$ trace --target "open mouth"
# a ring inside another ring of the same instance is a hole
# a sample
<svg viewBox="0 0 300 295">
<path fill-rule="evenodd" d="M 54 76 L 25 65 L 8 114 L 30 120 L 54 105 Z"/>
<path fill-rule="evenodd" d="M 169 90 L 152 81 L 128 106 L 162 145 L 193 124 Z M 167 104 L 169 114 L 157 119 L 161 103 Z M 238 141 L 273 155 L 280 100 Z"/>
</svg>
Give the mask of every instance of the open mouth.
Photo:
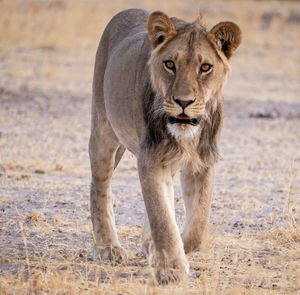
<svg viewBox="0 0 300 295">
<path fill-rule="evenodd" d="M 171 116 L 168 117 L 168 122 L 172 124 L 178 123 L 179 124 L 189 124 L 195 126 L 200 123 L 200 118 L 192 118 L 183 113 L 180 114 L 175 117 Z"/>
</svg>

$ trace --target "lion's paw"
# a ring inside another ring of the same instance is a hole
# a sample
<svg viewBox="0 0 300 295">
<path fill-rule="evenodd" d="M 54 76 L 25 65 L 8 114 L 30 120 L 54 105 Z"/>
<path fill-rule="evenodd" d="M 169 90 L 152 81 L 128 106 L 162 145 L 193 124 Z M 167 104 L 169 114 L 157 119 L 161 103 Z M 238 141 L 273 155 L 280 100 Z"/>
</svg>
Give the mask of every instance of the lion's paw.
<svg viewBox="0 0 300 295">
<path fill-rule="evenodd" d="M 156 279 L 158 284 L 165 285 L 171 283 L 173 283 L 180 280 L 180 271 L 175 269 L 158 269 L 156 272 Z"/>
<path fill-rule="evenodd" d="M 188 266 L 184 268 L 157 268 L 156 273 L 156 279 L 158 284 L 165 285 L 170 283 L 174 283 L 181 280 L 186 278 L 188 275 Z"/>
<path fill-rule="evenodd" d="M 168 265 L 172 267 L 168 267 L 158 266 L 156 269 L 156 280 L 158 284 L 162 284 L 163 285 L 176 282 L 186 278 L 188 276 L 189 272 L 189 265 L 187 261 L 182 261 L 177 259 L 172 263 Z"/>
<path fill-rule="evenodd" d="M 112 262 L 113 264 L 117 264 L 126 263 L 127 259 L 127 256 L 125 251 L 122 247 L 114 246 L 108 246 L 106 247 L 94 247 L 94 249 L 93 260 L 97 260 L 99 258 L 102 260 L 108 260 Z"/>
</svg>

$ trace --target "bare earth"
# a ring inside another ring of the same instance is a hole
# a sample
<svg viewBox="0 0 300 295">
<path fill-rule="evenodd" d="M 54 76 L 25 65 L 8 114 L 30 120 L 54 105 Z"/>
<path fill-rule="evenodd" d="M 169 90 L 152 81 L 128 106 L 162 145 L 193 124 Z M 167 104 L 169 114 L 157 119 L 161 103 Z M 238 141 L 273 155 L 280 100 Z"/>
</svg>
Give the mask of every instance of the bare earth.
<svg viewBox="0 0 300 295">
<path fill-rule="evenodd" d="M 221 158 L 216 167 L 216 177 L 207 245 L 188 257 L 191 265 L 191 274 L 188 281 L 175 286 L 159 287 L 151 283 L 151 268 L 140 250 L 141 228 L 143 223 L 144 207 L 138 178 L 135 158 L 128 151 L 113 175 L 112 188 L 115 197 L 116 221 L 122 244 L 128 252 L 128 264 L 114 267 L 107 263 L 91 261 L 93 243 L 89 210 L 89 196 L 90 174 L 87 146 L 89 137 L 90 121 L 91 86 L 95 48 L 81 50 L 23 46 L 0 46 L 0 277 L 0 294 L 19 294 L 35 292 L 39 294 L 95 294 L 152 294 L 300 294 L 299 269 L 300 258 L 299 251 L 300 139 L 300 49 L 288 37 L 283 46 L 249 43 L 242 46 L 232 60 L 232 71 L 224 91 L 226 116 L 220 143 Z M 184 209 L 177 177 L 175 184 L 178 224 L 182 226 Z M 300 14 L 300 4 L 291 4 L 291 8 Z"/>
</svg>

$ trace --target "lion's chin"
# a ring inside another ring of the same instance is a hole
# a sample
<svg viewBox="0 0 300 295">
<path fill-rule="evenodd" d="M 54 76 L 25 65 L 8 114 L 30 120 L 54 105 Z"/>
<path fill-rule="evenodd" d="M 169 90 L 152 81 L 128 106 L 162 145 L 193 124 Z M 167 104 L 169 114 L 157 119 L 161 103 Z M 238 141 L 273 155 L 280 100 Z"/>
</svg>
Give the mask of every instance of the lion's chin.
<svg viewBox="0 0 300 295">
<path fill-rule="evenodd" d="M 171 135 L 178 140 L 189 140 L 194 139 L 199 129 L 199 127 L 198 125 L 194 125 L 187 123 L 176 124 L 172 123 L 168 123 L 167 125 L 167 129 L 170 135 Z"/>
</svg>

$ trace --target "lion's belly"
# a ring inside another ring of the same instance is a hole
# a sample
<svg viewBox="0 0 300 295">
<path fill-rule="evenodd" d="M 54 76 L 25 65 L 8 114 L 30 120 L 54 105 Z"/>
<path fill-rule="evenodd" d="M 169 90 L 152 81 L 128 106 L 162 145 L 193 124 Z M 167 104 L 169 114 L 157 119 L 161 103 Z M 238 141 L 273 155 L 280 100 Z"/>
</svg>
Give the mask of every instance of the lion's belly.
<svg viewBox="0 0 300 295">
<path fill-rule="evenodd" d="M 131 39 L 121 42 L 119 47 L 113 51 L 109 58 L 105 72 L 104 83 L 104 97 L 106 113 L 112 127 L 120 142 L 133 153 L 137 156 L 140 139 L 138 134 L 138 130 L 143 122 L 142 111 L 141 107 L 137 107 L 138 101 L 136 93 L 136 84 L 137 60 L 138 52 L 142 42 L 137 36 L 135 40 L 131 40 Z"/>
<path fill-rule="evenodd" d="M 141 140 L 141 137 L 140 137 L 137 129 L 135 124 L 130 123 L 131 118 L 125 117 L 123 117 L 119 115 L 117 117 L 113 115 L 108 115 L 109 120 L 113 129 L 121 144 L 125 147 L 136 156 L 138 155 L 139 148 Z"/>
</svg>

